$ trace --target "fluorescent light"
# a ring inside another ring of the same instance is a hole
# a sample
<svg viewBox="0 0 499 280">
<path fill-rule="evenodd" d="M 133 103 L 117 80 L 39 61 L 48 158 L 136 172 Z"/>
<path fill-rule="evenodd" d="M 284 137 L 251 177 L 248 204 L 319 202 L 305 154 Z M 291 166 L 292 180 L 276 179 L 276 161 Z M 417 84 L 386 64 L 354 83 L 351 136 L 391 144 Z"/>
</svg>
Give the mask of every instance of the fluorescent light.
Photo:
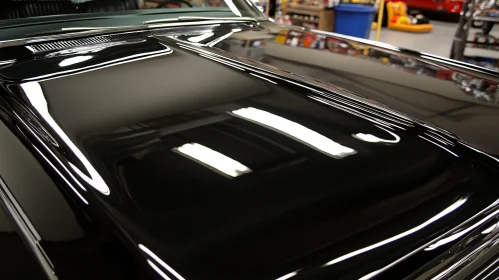
<svg viewBox="0 0 499 280">
<path fill-rule="evenodd" d="M 146 247 L 144 245 L 140 244 L 137 246 L 144 252 L 152 258 L 164 268 L 167 270 L 178 279 L 181 280 L 185 280 L 185 278 L 184 278 L 169 266 L 160 258 Z M 152 263 L 151 261 L 150 266 Z M 153 269 L 155 267 L 154 265 Z"/>
<path fill-rule="evenodd" d="M 82 62 L 83 62 L 92 58 L 92 56 L 87 55 L 85 56 L 78 56 L 69 58 L 62 60 L 59 64 L 59 66 L 63 67 L 75 64 Z"/>
<path fill-rule="evenodd" d="M 197 36 L 191 37 L 190 36 L 187 40 L 191 42 L 197 43 L 206 39 L 214 35 L 214 33 L 210 32 L 208 33 L 207 33 Z"/>
<path fill-rule="evenodd" d="M 322 135 L 299 124 L 268 112 L 251 107 L 240 109 L 230 112 L 235 116 L 260 124 L 290 137 L 318 151 L 334 158 L 342 158 L 356 153 L 355 150 L 344 146 Z"/>
<path fill-rule="evenodd" d="M 232 177 L 236 177 L 251 172 L 251 169 L 236 161 L 220 153 L 202 145 L 197 143 L 189 143 L 173 149 L 173 151 L 177 152 L 187 157 L 211 168 L 224 174 L 228 175 Z"/>
</svg>

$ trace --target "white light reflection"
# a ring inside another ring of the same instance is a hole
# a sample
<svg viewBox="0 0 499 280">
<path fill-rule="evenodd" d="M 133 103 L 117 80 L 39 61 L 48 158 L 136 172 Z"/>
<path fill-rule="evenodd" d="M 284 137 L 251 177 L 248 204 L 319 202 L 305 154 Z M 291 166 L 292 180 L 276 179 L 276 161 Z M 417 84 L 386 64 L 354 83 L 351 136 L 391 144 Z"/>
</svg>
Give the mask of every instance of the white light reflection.
<svg viewBox="0 0 499 280">
<path fill-rule="evenodd" d="M 335 264 L 358 255 L 368 251 L 379 247 L 409 235 L 415 232 L 420 230 L 441 218 L 455 210 L 459 207 L 463 205 L 467 200 L 467 198 L 462 198 L 457 201 L 451 205 L 435 216 L 423 223 L 407 231 L 401 233 L 392 237 L 374 244 L 358 250 L 352 252 L 330 261 L 330 262 L 326 263 L 323 267 Z"/>
<path fill-rule="evenodd" d="M 77 69 L 79 74 L 83 73 L 112 66 L 114 66 L 135 61 L 153 58 L 153 57 L 162 56 L 167 54 L 171 54 L 173 51 L 165 45 L 161 44 L 166 48 L 163 50 L 137 54 L 113 60 L 87 66 L 83 67 Z M 44 75 L 25 79 L 26 81 L 30 80 L 31 81 L 35 80 L 37 81 L 49 79 L 53 77 L 53 76 L 65 74 L 70 75 L 74 74 L 76 70 L 75 69 L 71 69 Z"/>
<path fill-rule="evenodd" d="M 224 1 L 232 12 L 236 15 L 240 17 L 242 17 L 242 15 L 235 5 L 232 0 L 224 0 Z"/>
<path fill-rule="evenodd" d="M 18 114 L 14 112 L 14 114 L 20 122 L 22 122 L 24 125 L 32 134 L 39 142 L 40 144 L 44 146 L 45 150 L 51 154 L 52 156 L 60 165 L 70 176 L 73 180 L 82 190 L 87 191 L 86 189 L 75 177 L 66 167 L 61 161 L 52 151 L 40 138 L 26 123 Z"/>
<path fill-rule="evenodd" d="M 45 160 L 58 174 L 66 183 L 73 191 L 73 192 L 77 194 L 77 195 L 84 203 L 88 205 L 89 204 L 83 197 L 73 186 L 57 168 L 47 159 L 39 149 L 34 146 L 32 146 Z"/>
<path fill-rule="evenodd" d="M 246 71 L 244 69 L 237 66 L 225 60 L 220 59 L 213 56 L 204 54 L 205 53 L 200 53 L 199 55 L 201 56 L 212 60 L 226 65 L 242 71 Z"/>
<path fill-rule="evenodd" d="M 276 279 L 277 280 L 284 280 L 288 279 L 297 275 L 297 271 L 293 272 L 292 272 Z"/>
<path fill-rule="evenodd" d="M 236 161 L 220 153 L 200 144 L 196 143 L 189 143 L 173 149 L 173 151 L 177 152 L 208 167 L 210 167 L 222 173 L 232 177 L 237 177 L 244 174 L 252 172 L 251 169 Z"/>
<path fill-rule="evenodd" d="M 497 224 L 493 224 L 493 225 L 480 233 L 484 234 L 488 234 L 494 230 L 495 229 L 499 227 L 499 223 L 495 223 Z"/>
<path fill-rule="evenodd" d="M 257 77 L 261 79 L 269 82 L 273 84 L 277 84 L 277 83 L 267 78 L 263 77 L 262 76 L 251 73 L 249 74 L 256 77 Z"/>
<path fill-rule="evenodd" d="M 426 138 L 422 136 L 418 135 L 421 138 L 441 148 L 448 152 L 456 157 L 460 157 L 458 155 L 446 148 L 437 143 Z"/>
<path fill-rule="evenodd" d="M 494 217 L 498 214 L 499 214 L 499 210 L 496 210 L 478 222 L 471 226 L 465 229 L 452 235 L 442 239 L 431 245 L 427 248 L 424 250 L 427 251 L 433 250 L 443 245 L 453 241 L 459 238 L 468 233 L 482 224 L 486 222 L 490 219 Z"/>
<path fill-rule="evenodd" d="M 147 262 L 160 276 L 166 280 L 171 280 L 171 278 L 170 278 L 162 271 L 153 263 L 149 260 L 147 260 Z"/>
<path fill-rule="evenodd" d="M 215 34 L 211 32 L 210 32 L 208 33 L 207 33 L 197 36 L 187 38 L 188 41 L 192 42 L 197 43 L 206 39 L 213 36 Z"/>
<path fill-rule="evenodd" d="M 392 132 L 377 125 L 375 126 L 385 131 L 391 135 L 396 139 L 394 140 L 388 140 L 380 138 L 371 134 L 365 134 L 361 133 L 353 134 L 352 136 L 357 139 L 367 142 L 376 143 L 397 143 L 399 142 L 401 138 L 399 136 Z"/>
<path fill-rule="evenodd" d="M 40 85 L 38 82 L 28 82 L 21 85 L 29 101 L 42 117 L 67 145 L 84 166 L 87 170 L 91 178 L 86 175 L 74 165 L 70 163 L 69 164 L 78 175 L 89 184 L 104 195 L 109 195 L 110 191 L 108 187 L 104 181 L 87 159 L 82 153 L 74 144 L 59 126 L 52 117 L 49 112 L 47 103 Z"/>
<path fill-rule="evenodd" d="M 284 134 L 316 150 L 334 158 L 342 158 L 356 153 L 356 151 L 352 149 L 339 144 L 324 136 L 299 124 L 268 112 L 251 107 L 231 111 L 231 114 L 249 121 L 251 121 L 267 127 L 276 131 Z"/>
<path fill-rule="evenodd" d="M 67 58 L 63 60 L 59 63 L 59 66 L 63 67 L 75 64 L 86 61 L 92 58 L 94 56 L 87 55 L 85 56 L 77 56 L 69 58 Z"/>
<path fill-rule="evenodd" d="M 184 278 L 169 266 L 162 260 L 156 255 L 148 249 L 148 248 L 141 244 L 139 244 L 138 247 L 144 252 L 152 258 L 164 268 L 169 271 L 169 272 L 180 280 L 185 280 L 185 278 Z"/>
<path fill-rule="evenodd" d="M 210 48 L 211 47 L 215 45 L 223 40 L 224 40 L 229 37 L 234 33 L 232 32 L 230 32 L 218 38 L 207 44 Z"/>
</svg>

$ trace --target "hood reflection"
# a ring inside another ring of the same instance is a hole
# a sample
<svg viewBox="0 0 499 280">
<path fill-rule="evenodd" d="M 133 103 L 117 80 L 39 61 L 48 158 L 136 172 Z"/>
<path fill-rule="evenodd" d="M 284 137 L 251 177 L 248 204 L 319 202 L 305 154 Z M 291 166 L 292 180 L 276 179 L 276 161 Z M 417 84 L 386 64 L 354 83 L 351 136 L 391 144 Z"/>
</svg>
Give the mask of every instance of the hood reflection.
<svg viewBox="0 0 499 280">
<path fill-rule="evenodd" d="M 197 143 L 189 143 L 173 149 L 173 151 L 181 154 L 215 171 L 231 177 L 236 177 L 251 172 L 251 169 L 232 159 L 220 153 L 202 145 Z"/>
<path fill-rule="evenodd" d="M 59 63 L 59 66 L 63 67 L 75 64 L 86 61 L 92 58 L 92 56 L 88 55 L 84 55 L 86 56 L 77 56 L 69 58 L 67 58 L 63 60 Z"/>
<path fill-rule="evenodd" d="M 31 104 L 48 124 L 52 128 L 74 153 L 85 167 L 90 175 L 91 179 L 86 175 L 77 167 L 70 163 L 69 163 L 73 170 L 83 179 L 102 194 L 109 195 L 110 191 L 106 184 L 98 173 L 83 154 L 69 138 L 52 117 L 49 112 L 47 102 L 45 99 L 44 94 L 40 85 L 38 82 L 27 82 L 29 83 L 20 84 Z"/>
<path fill-rule="evenodd" d="M 259 124 L 290 137 L 318 151 L 334 158 L 342 158 L 356 153 L 356 151 L 352 149 L 339 144 L 328 138 L 322 135 L 299 124 L 265 111 L 250 107 L 232 111 L 231 114 L 237 117 Z"/>
<path fill-rule="evenodd" d="M 177 278 L 179 280 L 185 280 L 185 278 L 184 278 L 173 269 L 164 262 L 164 261 L 142 244 L 137 245 L 142 251 L 148 255 L 164 268 Z M 166 279 L 170 279 L 169 277 L 164 274 L 161 270 L 149 260 L 148 261 L 148 262 L 162 277 Z"/>
<path fill-rule="evenodd" d="M 394 140 L 390 140 L 382 139 L 378 137 L 371 134 L 370 134 L 359 133 L 351 135 L 355 138 L 366 142 L 377 143 L 397 143 L 400 141 L 400 137 L 394 133 L 377 125 L 375 126 L 385 131 L 391 135 L 396 139 Z"/>
<path fill-rule="evenodd" d="M 422 229 L 440 219 L 452 212 L 464 204 L 467 200 L 467 198 L 462 198 L 457 201 L 451 205 L 435 216 L 423 223 L 411 229 L 392 237 L 374 244 L 347 254 L 330 261 L 324 265 L 324 267 L 335 264 L 353 257 L 363 253 L 395 241 L 399 239 L 414 233 Z M 369 276 L 374 276 L 373 274 Z"/>
</svg>

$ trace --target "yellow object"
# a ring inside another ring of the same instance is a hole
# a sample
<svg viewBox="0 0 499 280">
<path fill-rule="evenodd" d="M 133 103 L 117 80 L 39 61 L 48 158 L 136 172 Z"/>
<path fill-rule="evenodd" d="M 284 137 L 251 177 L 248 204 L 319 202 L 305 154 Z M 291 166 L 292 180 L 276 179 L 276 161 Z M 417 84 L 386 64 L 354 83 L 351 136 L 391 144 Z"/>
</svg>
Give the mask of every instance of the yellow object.
<svg viewBox="0 0 499 280">
<path fill-rule="evenodd" d="M 377 23 L 375 22 L 373 22 L 371 26 L 371 30 L 377 30 Z"/>
<path fill-rule="evenodd" d="M 379 41 L 380 37 L 380 33 L 381 29 L 383 16 L 384 12 L 385 1 L 383 0 L 381 0 L 380 4 L 378 8 L 378 17 L 377 26 L 376 37 L 376 41 Z"/>
<path fill-rule="evenodd" d="M 411 23 L 408 17 L 404 16 L 400 16 L 396 21 L 396 24 L 411 24 Z"/>
<path fill-rule="evenodd" d="M 408 18 L 405 4 L 399 1 L 397 2 L 387 2 L 386 6 L 387 8 L 387 14 L 388 28 L 403 31 L 417 33 L 431 32 L 434 27 L 430 24 L 412 24 Z"/>
<path fill-rule="evenodd" d="M 284 30 L 280 30 L 278 34 L 275 38 L 275 42 L 281 44 L 285 44 L 287 36 L 287 30 L 283 29 Z"/>
</svg>

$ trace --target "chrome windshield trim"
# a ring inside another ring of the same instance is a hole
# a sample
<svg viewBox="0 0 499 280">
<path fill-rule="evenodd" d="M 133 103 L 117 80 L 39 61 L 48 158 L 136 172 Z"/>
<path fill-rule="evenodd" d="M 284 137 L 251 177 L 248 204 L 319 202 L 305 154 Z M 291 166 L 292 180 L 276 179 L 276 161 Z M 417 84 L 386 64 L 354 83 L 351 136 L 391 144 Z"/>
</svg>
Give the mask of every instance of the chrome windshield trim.
<svg viewBox="0 0 499 280">
<path fill-rule="evenodd" d="M 134 31 L 145 30 L 154 28 L 183 26 L 204 25 L 217 24 L 232 23 L 253 22 L 259 25 L 259 21 L 253 18 L 248 18 L 240 17 L 232 19 L 222 18 L 216 18 L 213 20 L 200 20 L 191 22 L 186 20 L 194 20 L 195 17 L 191 18 L 187 17 L 179 17 L 183 20 L 178 20 L 175 22 L 160 24 L 138 25 L 134 26 L 117 27 L 94 30 L 80 31 L 61 34 L 56 34 L 11 40 L 0 41 L 0 48 L 12 46 L 20 46 L 28 44 L 40 43 L 44 42 L 67 39 L 71 39 L 86 36 L 93 36 L 104 35 L 112 33 L 117 33 Z"/>
<path fill-rule="evenodd" d="M 238 21 L 249 21 L 257 23 L 258 19 L 250 17 L 209 17 L 187 16 L 179 16 L 181 17 L 173 18 L 169 18 L 153 20 L 145 21 L 142 23 L 145 24 L 159 23 L 168 22 L 183 21 L 208 20 L 217 20 Z"/>
</svg>

